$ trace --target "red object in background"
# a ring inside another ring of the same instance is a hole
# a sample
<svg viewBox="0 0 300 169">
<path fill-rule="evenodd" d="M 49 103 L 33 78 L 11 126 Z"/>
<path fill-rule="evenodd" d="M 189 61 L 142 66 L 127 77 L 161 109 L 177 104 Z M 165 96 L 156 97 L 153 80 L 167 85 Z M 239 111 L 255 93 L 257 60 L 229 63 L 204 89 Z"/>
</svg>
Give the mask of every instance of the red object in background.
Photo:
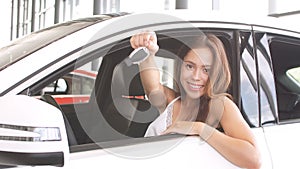
<svg viewBox="0 0 300 169">
<path fill-rule="evenodd" d="M 52 95 L 56 101 L 59 105 L 68 104 L 84 103 L 85 103 L 89 102 L 90 96 L 88 95 L 56 95 L 58 96 Z"/>
</svg>

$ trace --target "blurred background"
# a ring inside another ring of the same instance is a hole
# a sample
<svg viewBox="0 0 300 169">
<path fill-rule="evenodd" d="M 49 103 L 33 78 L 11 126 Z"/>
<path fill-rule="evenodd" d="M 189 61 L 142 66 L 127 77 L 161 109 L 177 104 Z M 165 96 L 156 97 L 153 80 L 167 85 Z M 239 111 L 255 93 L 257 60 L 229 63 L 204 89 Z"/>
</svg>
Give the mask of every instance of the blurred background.
<svg viewBox="0 0 300 169">
<path fill-rule="evenodd" d="M 176 10 L 185 9 L 194 10 L 203 15 L 207 12 L 218 11 L 232 15 L 257 17 L 257 19 L 264 17 L 271 17 L 288 22 L 294 26 L 300 26 L 300 1 L 296 0 L 2 0 L 0 7 L 0 18 L 2 23 L 0 29 L 0 47 L 5 45 L 11 41 L 35 31 L 48 27 L 57 23 L 63 22 L 74 19 L 100 14 L 123 12 L 143 12 L 147 11 Z"/>
</svg>

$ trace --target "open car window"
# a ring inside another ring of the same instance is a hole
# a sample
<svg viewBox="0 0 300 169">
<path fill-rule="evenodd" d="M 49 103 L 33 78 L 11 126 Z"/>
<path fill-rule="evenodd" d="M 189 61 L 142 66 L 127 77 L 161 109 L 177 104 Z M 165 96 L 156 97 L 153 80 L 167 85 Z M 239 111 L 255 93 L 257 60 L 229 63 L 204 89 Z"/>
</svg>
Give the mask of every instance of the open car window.
<svg viewBox="0 0 300 169">
<path fill-rule="evenodd" d="M 96 52 L 91 55 L 88 53 L 78 60 L 76 64 L 72 63 L 65 68 L 59 70 L 32 87 L 32 89 L 37 89 L 33 92 L 34 98 L 46 94 L 51 95 L 59 105 L 74 134 L 76 141 L 76 145 L 86 145 L 92 143 L 105 143 L 120 140 L 120 144 L 129 140 L 136 138 L 143 138 L 148 126 L 152 122 L 159 116 L 159 112 L 155 107 L 151 105 L 145 94 L 139 75 L 139 66 L 134 64 L 130 66 L 126 65 L 124 61 L 133 50 L 130 45 L 128 37 L 103 48 L 100 45 Z M 164 31 L 161 35 L 158 31 L 160 50 L 157 52 L 155 60 L 158 68 L 161 74 L 160 82 L 164 85 L 171 89 L 178 90 L 178 86 L 175 79 L 177 71 L 176 68 L 179 63 L 176 54 L 182 42 L 175 38 L 167 36 L 169 34 Z M 223 41 L 228 56 L 232 57 L 232 52 L 231 35 L 218 30 L 215 34 Z M 170 34 L 178 36 L 173 30 Z M 182 35 L 183 37 L 187 31 L 185 30 Z M 214 31 L 208 31 L 214 33 Z"/>
</svg>

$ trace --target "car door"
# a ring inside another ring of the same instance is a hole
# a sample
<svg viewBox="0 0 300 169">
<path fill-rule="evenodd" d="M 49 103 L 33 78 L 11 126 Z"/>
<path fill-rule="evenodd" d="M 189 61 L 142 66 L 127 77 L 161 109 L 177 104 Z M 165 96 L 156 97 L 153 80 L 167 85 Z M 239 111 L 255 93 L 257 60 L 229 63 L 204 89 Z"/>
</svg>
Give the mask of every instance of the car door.
<svg viewBox="0 0 300 169">
<path fill-rule="evenodd" d="M 296 80 L 298 76 L 297 71 L 300 65 L 299 55 L 300 49 L 300 42 L 298 34 L 289 32 L 272 29 L 266 29 L 254 27 L 255 35 L 256 49 L 258 60 L 258 65 L 260 74 L 259 78 L 260 90 L 260 102 L 261 124 L 263 127 L 270 152 L 274 168 L 298 168 L 299 166 L 298 158 L 294 155 L 300 151 L 299 143 L 300 139 L 299 135 L 297 134 L 300 130 L 298 102 L 299 88 L 299 82 Z M 296 71 L 292 72 L 293 68 Z"/>
</svg>

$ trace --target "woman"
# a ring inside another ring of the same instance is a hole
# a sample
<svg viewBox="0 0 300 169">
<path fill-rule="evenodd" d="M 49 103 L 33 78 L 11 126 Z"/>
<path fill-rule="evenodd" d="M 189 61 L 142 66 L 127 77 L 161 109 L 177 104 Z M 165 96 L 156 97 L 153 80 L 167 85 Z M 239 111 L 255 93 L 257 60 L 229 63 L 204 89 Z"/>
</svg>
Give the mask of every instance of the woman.
<svg viewBox="0 0 300 169">
<path fill-rule="evenodd" d="M 160 84 L 160 74 L 155 65 L 154 59 L 155 55 L 159 48 L 157 42 L 157 38 L 154 32 L 145 32 L 132 36 L 130 40 L 131 46 L 135 49 L 139 47 L 146 47 L 149 51 L 150 55 L 146 60 L 139 64 L 142 83 L 150 102 L 160 110 L 161 115 L 153 122 L 149 126 L 145 136 L 151 136 L 172 133 L 177 133 L 189 135 L 198 135 L 231 162 L 240 167 L 245 168 L 259 168 L 261 164 L 259 151 L 254 137 L 248 125 L 244 120 L 238 108 L 230 98 L 229 94 L 225 93 L 230 83 L 230 72 L 226 54 L 222 42 L 215 36 L 211 34 L 207 34 L 206 36 L 190 37 L 181 48 L 178 55 L 182 60 L 179 70 L 179 93 Z M 224 132 L 217 130 L 221 128 Z"/>
</svg>

